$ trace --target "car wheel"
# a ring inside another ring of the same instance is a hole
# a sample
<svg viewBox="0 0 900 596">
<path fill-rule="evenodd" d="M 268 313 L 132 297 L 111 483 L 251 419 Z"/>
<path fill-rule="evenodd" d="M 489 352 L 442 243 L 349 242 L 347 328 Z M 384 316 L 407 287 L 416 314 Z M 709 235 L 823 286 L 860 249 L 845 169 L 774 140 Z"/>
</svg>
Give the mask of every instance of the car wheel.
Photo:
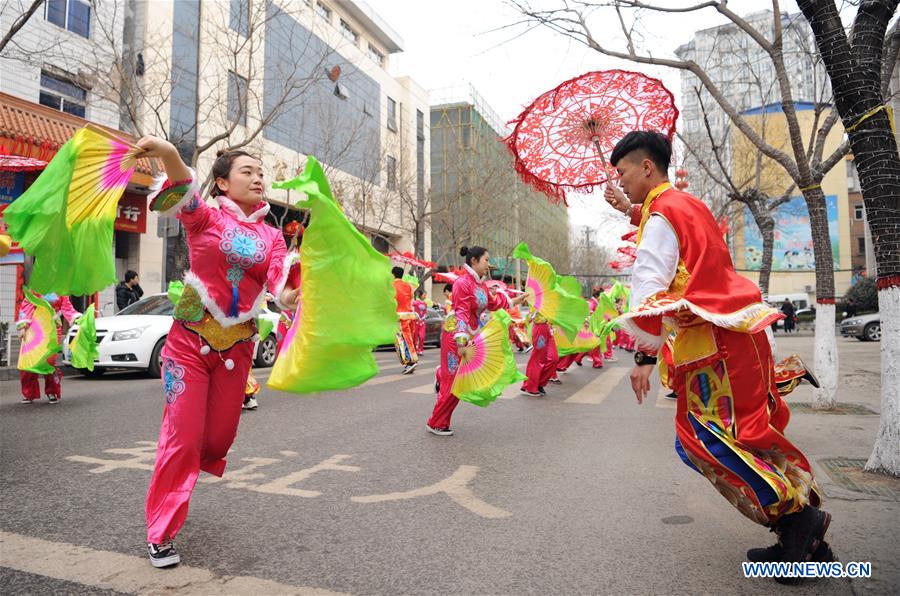
<svg viewBox="0 0 900 596">
<path fill-rule="evenodd" d="M 275 337 L 270 335 L 259 344 L 254 362 L 255 367 L 271 367 L 275 363 L 277 343 Z"/>
<path fill-rule="evenodd" d="M 106 371 L 106 369 L 101 367 L 95 367 L 93 371 L 86 369 L 80 369 L 82 376 L 89 378 L 97 378 L 103 375 Z"/>
<path fill-rule="evenodd" d="M 867 341 L 880 341 L 881 337 L 881 331 L 880 322 L 872 322 L 865 326 L 863 334 Z"/>
<path fill-rule="evenodd" d="M 161 373 L 162 365 L 162 360 L 161 351 L 165 345 L 166 337 L 163 337 L 156 343 L 151 354 L 150 361 L 147 372 L 150 377 L 159 378 Z"/>
</svg>

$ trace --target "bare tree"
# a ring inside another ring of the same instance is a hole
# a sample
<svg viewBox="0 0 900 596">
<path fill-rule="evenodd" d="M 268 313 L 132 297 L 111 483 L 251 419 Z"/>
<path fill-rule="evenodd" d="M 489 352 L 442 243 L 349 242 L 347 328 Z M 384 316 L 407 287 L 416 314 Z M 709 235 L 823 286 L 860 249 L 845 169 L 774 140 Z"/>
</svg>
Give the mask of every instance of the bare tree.
<svg viewBox="0 0 900 596">
<path fill-rule="evenodd" d="M 828 156 L 823 156 L 827 135 L 840 118 L 837 111 L 830 109 L 816 112 L 813 127 L 814 141 L 805 144 L 797 114 L 790 76 L 785 62 L 783 17 L 778 0 L 772 0 L 771 38 L 730 9 L 726 0 L 710 0 L 686 6 L 673 6 L 635 0 L 610 0 L 595 3 L 563 1 L 562 7 L 540 10 L 532 7 L 527 0 L 510 0 L 524 17 L 519 25 L 543 25 L 604 55 L 641 64 L 672 68 L 691 73 L 726 115 L 731 124 L 766 156 L 780 165 L 803 195 L 809 212 L 816 269 L 816 294 L 818 305 L 816 316 L 816 349 L 815 368 L 822 386 L 816 391 L 815 406 L 820 409 L 834 408 L 838 362 L 835 330 L 834 273 L 825 199 L 821 186 L 822 179 L 829 170 L 842 160 L 850 145 L 846 141 Z M 701 65 L 692 60 L 659 57 L 638 47 L 635 32 L 636 19 L 644 11 L 664 13 L 691 13 L 707 9 L 715 10 L 748 37 L 763 52 L 772 68 L 778 89 L 780 106 L 785 116 L 790 143 L 790 151 L 781 150 L 766 142 L 723 92 L 720 86 Z M 625 40 L 625 48 L 614 48 L 593 34 L 588 18 L 592 9 L 599 9 L 609 16 L 614 10 Z"/>
<path fill-rule="evenodd" d="M 709 116 L 699 90 L 695 90 L 703 117 L 705 142 L 698 138 L 687 139 L 684 133 L 677 133 L 689 154 L 710 180 L 714 182 L 725 195 L 711 206 L 717 219 L 726 215 L 732 205 L 736 203 L 747 208 L 760 232 L 763 246 L 759 272 L 759 287 L 764 297 L 768 297 L 773 258 L 775 223 L 773 215 L 779 208 L 790 200 L 795 189 L 795 184 L 791 184 L 788 188 L 776 196 L 772 196 L 771 191 L 780 181 L 783 176 L 772 176 L 772 168 L 766 167 L 766 157 L 750 143 L 743 143 L 743 147 L 735 148 L 730 146 L 731 126 L 725 126 L 721 136 L 715 135 L 709 121 Z M 767 122 L 764 114 L 759 125 L 761 137 L 766 140 Z"/>
<path fill-rule="evenodd" d="M 0 52 L 2 52 L 16 34 L 28 21 L 43 4 L 45 0 L 33 0 L 30 6 L 18 16 L 9 29 L 0 41 Z M 13 9 L 12 2 L 4 3 L 6 8 Z"/>
<path fill-rule="evenodd" d="M 845 29 L 833 0 L 799 0 L 798 5 L 811 26 L 834 90 L 836 106 L 848 135 L 861 183 L 867 220 L 871 231 L 877 264 L 877 286 L 882 325 L 882 411 L 879 432 L 866 469 L 900 476 L 900 340 L 900 158 L 893 124 L 886 108 L 891 77 L 896 77 L 897 59 L 900 52 L 900 22 L 895 17 L 898 0 L 861 0 L 849 34 Z"/>
</svg>

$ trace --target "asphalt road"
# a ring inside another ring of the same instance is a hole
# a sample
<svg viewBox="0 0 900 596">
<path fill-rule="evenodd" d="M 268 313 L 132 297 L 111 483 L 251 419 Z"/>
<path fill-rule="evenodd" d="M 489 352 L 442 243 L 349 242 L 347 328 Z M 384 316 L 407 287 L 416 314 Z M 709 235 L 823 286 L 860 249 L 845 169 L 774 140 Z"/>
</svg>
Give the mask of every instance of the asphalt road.
<svg viewBox="0 0 900 596">
<path fill-rule="evenodd" d="M 573 367 L 544 399 L 508 394 L 486 409 L 460 403 L 453 420 L 454 438 L 428 435 L 424 426 L 434 402 L 433 371 L 439 353 L 431 349 L 415 374 L 403 377 L 392 353 L 377 353 L 383 373 L 364 386 L 343 392 L 298 397 L 263 388 L 258 411 L 244 413 L 224 480 L 201 476 L 186 524 L 176 542 L 184 563 L 174 570 L 153 570 L 145 560 L 143 506 L 164 399 L 160 381 L 129 372 L 93 379 L 64 378 L 62 404 L 18 404 L 18 383 L 0 382 L 2 505 L 0 509 L 0 590 L 4 593 L 205 593 L 508 594 L 889 593 L 898 587 L 897 502 L 846 497 L 828 502 L 835 517 L 830 538 L 842 561 L 874 561 L 873 580 L 828 579 L 788 589 L 765 579 L 745 580 L 740 565 L 747 547 L 769 545 L 775 536 L 742 517 L 698 474 L 684 466 L 673 451 L 673 404 L 660 398 L 657 379 L 648 404 L 637 406 L 628 384 L 628 354 L 599 371 Z M 797 413 L 788 434 L 812 457 L 864 457 L 870 449 L 878 416 L 829 416 Z M 853 344 L 859 359 L 871 358 L 878 347 Z"/>
</svg>

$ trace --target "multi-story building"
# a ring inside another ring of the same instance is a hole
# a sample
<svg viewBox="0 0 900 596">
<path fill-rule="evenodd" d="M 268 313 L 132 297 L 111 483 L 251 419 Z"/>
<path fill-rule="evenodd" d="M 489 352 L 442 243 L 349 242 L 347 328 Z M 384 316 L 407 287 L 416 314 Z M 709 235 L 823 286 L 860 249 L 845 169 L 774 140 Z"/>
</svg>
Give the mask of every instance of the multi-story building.
<svg viewBox="0 0 900 596">
<path fill-rule="evenodd" d="M 118 51 L 122 47 L 125 18 L 121 0 L 57 0 L 45 3 L 14 36 L 0 58 L 0 153 L 49 161 L 75 131 L 90 121 L 122 134 L 124 127 L 116 82 Z M 118 216 L 115 222 L 114 251 L 119 278 L 130 268 L 141 272 L 145 286 L 155 291 L 160 285 L 160 257 L 152 247 L 155 229 L 147 226 L 146 192 L 151 180 L 149 168 L 139 167 L 120 202 Z M 4 257 L 0 272 L 0 320 L 7 323 L 15 316 L 15 305 L 32 260 L 19 252 Z M 0 210 L 20 196 L 38 176 L 40 170 L 28 172 L 0 171 Z M 9 32 L 14 21 L 33 3 L 29 0 L 8 0 L 0 14 L 0 30 Z M 111 314 L 114 306 L 114 288 L 108 288 L 97 297 L 97 303 L 105 313 Z M 75 299 L 76 304 L 83 307 L 83 299 Z"/>
<path fill-rule="evenodd" d="M 865 209 L 858 174 L 851 155 L 847 157 L 846 163 L 848 184 L 848 217 L 850 224 L 850 241 L 851 267 L 854 274 L 861 273 L 867 271 L 866 248 L 866 236 Z"/>
<path fill-rule="evenodd" d="M 390 56 L 402 50 L 403 39 L 365 3 L 349 0 L 199 0 L 126 0 L 133 11 L 135 32 L 129 52 L 143 69 L 133 77 L 141 106 L 137 120 L 144 130 L 168 136 L 201 173 L 209 171 L 216 149 L 242 147 L 259 156 L 275 181 L 290 178 L 303 169 L 307 156 L 313 155 L 324 165 L 336 197 L 349 217 L 382 250 L 414 250 L 426 259 L 430 253 L 430 233 L 421 223 L 422 205 L 429 182 L 427 93 L 412 80 L 389 75 Z M 303 217 L 296 193 L 272 189 L 268 194 L 275 225 Z M 181 235 L 167 241 L 167 278 L 175 278 L 186 263 Z M 162 94 L 169 102 L 156 100 Z"/>
<path fill-rule="evenodd" d="M 745 32 L 731 22 L 723 25 L 697 31 L 691 41 L 679 47 L 675 53 L 680 59 L 695 61 L 701 68 L 739 114 L 753 107 L 781 102 L 781 93 L 771 57 Z M 711 154 L 710 134 L 719 148 L 722 163 L 731 163 L 731 121 L 696 75 L 688 71 L 681 71 L 682 86 L 679 129 L 684 140 L 698 155 L 686 150 L 676 159 L 689 171 L 690 190 L 713 206 L 721 205 L 726 191 L 707 175 L 698 162 L 698 157 L 714 170 L 717 163 Z M 826 103 L 831 101 L 830 81 L 818 56 L 814 38 L 806 20 L 800 13 L 782 13 L 779 18 L 782 31 L 784 61 L 794 102 Z M 768 40 L 775 36 L 775 19 L 772 10 L 765 10 L 742 17 Z"/>
<path fill-rule="evenodd" d="M 533 253 L 551 262 L 561 272 L 567 272 L 569 265 L 569 218 L 566 206 L 550 204 L 545 196 L 522 182 L 514 170 L 512 156 L 501 139 L 510 133 L 501 119 L 470 85 L 434 92 L 430 115 L 431 123 L 431 203 L 433 234 L 432 259 L 440 265 L 452 267 L 463 264 L 457 250 L 462 246 L 480 245 L 488 249 L 497 275 L 517 275 L 525 272 L 517 268 L 518 260 L 512 258 L 512 250 L 521 241 L 527 241 Z"/>
<path fill-rule="evenodd" d="M 769 288 L 769 295 L 805 293 L 812 299 L 815 291 L 815 260 L 813 255 L 809 213 L 800 192 L 795 191 L 789 201 L 778 208 L 773 214 L 775 221 L 773 260 Z M 862 233 L 856 224 L 856 209 L 850 195 L 858 186 L 858 181 L 854 181 L 852 162 L 845 165 L 838 165 L 827 173 L 821 183 L 825 201 L 833 263 L 836 295 L 841 297 L 851 285 L 853 256 L 864 243 L 859 240 Z M 757 283 L 762 253 L 762 239 L 748 209 L 734 205 L 731 218 L 733 258 L 737 271 Z M 757 159 L 735 159 L 732 163 L 732 177 L 743 178 L 758 175 L 760 191 L 776 198 L 793 186 L 783 167 L 763 156 L 757 173 Z M 746 110 L 742 115 L 750 126 L 759 133 L 764 127 L 768 130 L 767 141 L 773 146 L 782 150 L 790 148 L 787 127 L 780 103 Z M 807 103 L 794 105 L 802 133 L 806 139 L 816 124 L 813 106 Z M 825 139 L 824 154 L 829 156 L 843 141 L 844 129 L 837 123 Z M 735 155 L 758 155 L 745 136 L 735 129 L 732 140 Z"/>
</svg>

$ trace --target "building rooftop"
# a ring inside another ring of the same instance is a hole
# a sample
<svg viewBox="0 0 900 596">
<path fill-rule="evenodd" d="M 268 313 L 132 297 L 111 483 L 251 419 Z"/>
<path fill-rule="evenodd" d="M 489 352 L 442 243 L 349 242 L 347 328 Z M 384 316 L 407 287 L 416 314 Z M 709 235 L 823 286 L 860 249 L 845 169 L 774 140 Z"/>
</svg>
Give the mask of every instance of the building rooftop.
<svg viewBox="0 0 900 596">
<path fill-rule="evenodd" d="M 500 137 L 506 137 L 512 132 L 507 124 L 475 89 L 470 83 L 461 83 L 460 84 L 428 91 L 431 102 L 431 110 L 439 109 L 457 105 L 471 105 Z"/>
<path fill-rule="evenodd" d="M 347 14 L 357 20 L 366 30 L 377 41 L 390 53 L 403 52 L 404 41 L 401 36 L 366 2 L 362 0 L 336 0 L 336 4 L 340 6 Z"/>
</svg>

